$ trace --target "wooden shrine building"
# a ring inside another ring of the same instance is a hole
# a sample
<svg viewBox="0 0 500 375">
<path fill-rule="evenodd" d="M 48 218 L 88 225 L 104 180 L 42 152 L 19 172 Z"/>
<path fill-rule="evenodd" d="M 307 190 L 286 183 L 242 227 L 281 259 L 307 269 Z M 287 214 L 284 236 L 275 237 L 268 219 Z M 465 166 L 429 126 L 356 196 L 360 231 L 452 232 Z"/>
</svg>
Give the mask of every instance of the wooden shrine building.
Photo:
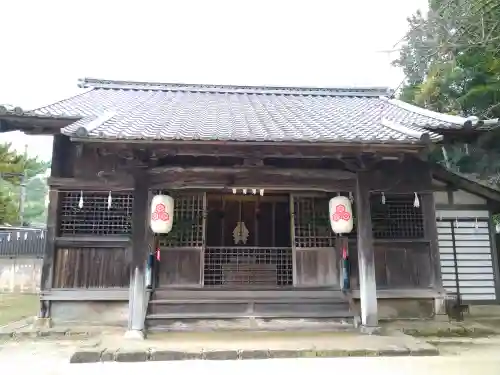
<svg viewBox="0 0 500 375">
<path fill-rule="evenodd" d="M 498 265 L 491 228 L 489 202 L 500 200 L 497 191 L 468 192 L 434 171 L 426 156 L 446 131 L 462 129 L 467 119 L 435 113 L 391 99 L 387 90 L 379 88 L 299 88 L 169 84 L 82 79 L 82 94 L 30 111 L 0 106 L 0 130 L 5 131 L 20 130 L 28 134 L 54 134 L 47 242 L 43 268 L 40 317 L 61 321 L 94 321 L 103 324 L 128 324 L 130 332 L 166 328 L 180 320 L 226 319 L 239 318 L 297 318 L 350 320 L 359 316 L 363 326 L 376 327 L 381 317 L 433 317 L 448 290 L 442 258 L 454 227 L 444 225 L 439 220 L 469 220 L 463 229 L 480 221 L 481 239 L 487 240 L 492 284 L 476 297 L 498 301 L 497 285 Z M 341 292 L 341 255 L 329 223 L 328 200 L 338 194 L 352 198 L 355 216 L 354 230 L 349 235 L 350 291 Z M 149 228 L 151 198 L 160 191 L 175 197 L 173 231 L 155 238 Z M 461 209 L 451 212 L 452 201 L 439 201 L 451 191 L 479 197 L 471 218 Z M 146 284 L 148 254 L 157 255 L 150 289 Z"/>
</svg>

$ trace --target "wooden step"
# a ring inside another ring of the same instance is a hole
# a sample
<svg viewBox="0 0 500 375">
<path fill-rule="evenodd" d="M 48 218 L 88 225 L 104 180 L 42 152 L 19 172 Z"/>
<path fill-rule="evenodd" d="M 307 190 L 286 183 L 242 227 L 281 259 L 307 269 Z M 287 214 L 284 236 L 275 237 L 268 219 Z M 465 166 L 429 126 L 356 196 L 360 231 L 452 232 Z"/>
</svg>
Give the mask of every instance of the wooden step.
<svg viewBox="0 0 500 375">
<path fill-rule="evenodd" d="M 188 290 L 174 289 L 156 289 L 152 295 L 152 300 L 168 300 L 172 299 L 177 300 L 202 299 L 271 299 L 294 298 L 314 299 L 319 298 L 330 298 L 345 299 L 344 294 L 339 290 L 320 290 L 316 289 L 310 290 L 305 289 L 287 290 L 228 290 L 204 289 L 192 289 Z"/>
<path fill-rule="evenodd" d="M 353 314 L 346 310 L 341 311 L 321 312 L 313 312 L 313 311 L 306 313 L 301 312 L 299 313 L 295 312 L 269 313 L 248 314 L 242 313 L 238 314 L 230 313 L 222 313 L 214 314 L 210 313 L 174 314 L 149 314 L 145 317 L 147 322 L 163 320 L 206 319 L 247 319 L 251 318 L 266 319 L 292 318 L 299 319 L 324 318 L 353 318 Z"/>
<path fill-rule="evenodd" d="M 326 303 L 337 304 L 348 303 L 347 300 L 336 298 L 299 298 L 282 298 L 278 299 L 274 298 L 257 298 L 253 299 L 249 298 L 235 298 L 227 299 L 229 298 L 211 299 L 154 299 L 150 300 L 149 304 L 204 304 L 221 303 L 225 304 L 256 303 L 307 303 Z"/>
</svg>

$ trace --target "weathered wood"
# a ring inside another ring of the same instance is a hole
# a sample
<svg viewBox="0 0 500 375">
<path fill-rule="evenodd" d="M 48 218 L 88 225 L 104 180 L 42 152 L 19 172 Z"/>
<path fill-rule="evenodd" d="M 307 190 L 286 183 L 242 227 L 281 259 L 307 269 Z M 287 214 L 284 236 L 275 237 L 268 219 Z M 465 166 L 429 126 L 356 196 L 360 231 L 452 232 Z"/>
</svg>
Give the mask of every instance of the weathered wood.
<svg viewBox="0 0 500 375">
<path fill-rule="evenodd" d="M 109 288 L 89 289 L 74 288 L 54 289 L 47 291 L 42 291 L 40 294 L 40 298 L 45 301 L 128 301 L 129 295 L 128 288 L 114 287 Z M 127 271 L 127 281 L 129 276 Z"/>
<path fill-rule="evenodd" d="M 201 249 L 170 249 L 168 250 L 161 251 L 161 260 L 159 266 L 159 287 L 170 286 L 201 286 L 202 283 L 200 275 Z"/>
<path fill-rule="evenodd" d="M 58 247 L 68 247 L 68 249 L 75 248 L 93 247 L 100 248 L 128 248 L 130 244 L 130 238 L 127 236 L 109 236 L 105 237 L 101 236 L 78 236 L 74 237 L 56 237 L 55 242 Z"/>
<path fill-rule="evenodd" d="M 376 294 L 377 287 L 376 283 L 375 262 L 373 243 L 372 227 L 370 211 L 370 195 L 369 191 L 370 177 L 367 173 L 362 172 L 358 173 L 355 201 L 357 216 L 357 243 L 361 308 L 361 317 L 363 325 L 369 327 L 376 327 L 378 324 L 378 310 Z"/>
<path fill-rule="evenodd" d="M 430 253 L 431 273 L 432 277 L 431 282 L 432 286 L 436 288 L 442 288 L 442 282 L 439 250 L 438 237 L 436 218 L 436 212 L 435 207 L 434 196 L 431 192 L 430 194 L 423 194 L 421 198 L 423 212 L 425 219 L 424 226 L 425 224 L 425 238 L 429 241 Z"/>
<path fill-rule="evenodd" d="M 225 174 L 232 175 L 241 173 L 246 174 L 271 175 L 280 176 L 293 176 L 297 178 L 306 177 L 318 177 L 323 178 L 327 176 L 334 180 L 338 180 L 355 179 L 355 174 L 350 171 L 322 169 L 302 169 L 282 168 L 258 166 L 259 167 L 242 167 L 238 166 L 226 167 L 191 167 L 171 166 L 153 167 L 149 172 L 152 174 L 175 173 L 186 173 L 201 174 L 205 173 L 212 174 Z"/>
<path fill-rule="evenodd" d="M 344 153 L 356 154 L 361 152 L 376 153 L 383 155 L 392 155 L 404 153 L 417 153 L 427 146 L 423 144 L 383 144 L 349 143 L 345 142 L 337 143 L 322 143 L 278 142 L 247 142 L 205 141 L 167 141 L 133 140 L 125 142 L 121 140 L 98 140 L 90 138 L 85 140 L 81 139 L 77 141 L 85 141 L 86 145 L 108 150 L 108 153 L 116 153 L 122 151 L 131 151 L 135 149 L 146 149 L 153 152 L 158 157 L 165 155 L 236 155 L 244 157 L 249 156 L 265 156 L 270 157 L 293 156 L 310 156 L 319 157 L 334 156 Z"/>
<path fill-rule="evenodd" d="M 146 266 L 146 260 L 149 247 L 148 230 L 149 194 L 149 179 L 147 174 L 143 170 L 135 171 L 134 180 L 134 198 L 133 213 L 132 236 L 132 246 L 130 247 L 131 255 L 130 284 L 129 311 L 129 318 L 128 327 L 129 331 L 137 331 L 141 332 L 144 330 L 146 307 L 146 284 L 145 280 Z"/>
<path fill-rule="evenodd" d="M 74 144 L 70 141 L 69 137 L 60 134 L 55 136 L 54 135 L 54 140 L 53 153 L 55 153 L 55 157 L 52 158 L 51 167 L 51 178 L 64 177 L 70 177 L 73 175 L 74 159 Z"/>
<path fill-rule="evenodd" d="M 229 191 L 234 188 L 238 189 L 249 188 L 261 188 L 271 190 L 286 190 L 290 191 L 299 190 L 340 191 L 349 191 L 353 189 L 355 185 L 355 180 L 338 180 L 328 177 L 317 177 L 283 176 L 261 173 L 257 169 L 250 174 L 241 173 L 237 174 L 231 173 L 223 174 L 180 172 L 165 173 L 153 177 L 151 183 L 153 188 L 159 188 L 162 186 L 167 186 L 172 189 L 202 189 L 206 190 L 211 189 L 225 189 Z"/>
<path fill-rule="evenodd" d="M 424 241 L 384 241 L 374 240 L 374 247 L 375 275 L 376 278 L 377 290 L 393 289 L 430 288 L 432 285 L 432 273 L 429 249 L 429 243 Z M 350 241 L 349 246 L 349 257 L 351 265 L 351 285 L 355 288 L 359 288 L 359 273 L 357 247 L 355 241 Z"/>
<path fill-rule="evenodd" d="M 88 247 L 84 248 L 58 248 L 56 251 L 53 288 L 107 288 L 114 287 L 123 288 L 129 286 L 129 271 L 130 267 L 125 248 L 105 248 Z"/>
<path fill-rule="evenodd" d="M 297 274 L 297 286 L 339 286 L 339 276 L 336 253 L 334 248 L 316 248 L 318 249 L 297 250 L 296 254 Z"/>
<path fill-rule="evenodd" d="M 432 179 L 429 170 L 429 164 L 415 158 L 406 157 L 402 162 L 398 162 L 389 160 L 380 162 L 376 169 L 371 170 L 365 173 L 369 174 L 368 181 L 368 187 L 370 191 L 376 191 L 388 193 L 407 193 L 432 191 Z"/>
<path fill-rule="evenodd" d="M 58 228 L 57 223 L 58 218 L 59 194 L 58 190 L 51 189 L 49 192 L 49 201 L 47 223 L 47 230 L 46 243 L 41 276 L 41 290 L 49 290 L 52 286 L 53 270 L 55 247 L 55 240 Z"/>
<path fill-rule="evenodd" d="M 59 190 L 50 188 L 49 193 L 49 201 L 47 219 L 47 226 L 46 243 L 41 275 L 41 290 L 49 290 L 53 284 L 55 253 L 55 239 L 58 234 Z M 61 135 L 55 135 L 53 141 L 52 163 L 54 167 L 51 171 L 51 177 L 58 177 L 67 172 L 68 166 L 60 159 L 64 159 L 64 152 L 68 150 L 67 138 Z M 50 317 L 50 303 L 42 302 L 39 314 L 40 317 L 45 318 Z"/>
<path fill-rule="evenodd" d="M 429 299 L 439 297 L 443 295 L 435 289 L 425 288 L 410 288 L 406 289 L 402 288 L 395 289 L 387 289 L 377 290 L 377 298 L 382 299 Z M 352 297 L 356 299 L 360 298 L 360 290 L 352 290 Z"/>
<path fill-rule="evenodd" d="M 54 118 L 53 116 L 41 115 L 34 116 L 34 115 L 25 116 L 13 115 L 2 115 L 2 124 L 1 131 L 13 131 L 18 130 L 29 135 L 48 135 L 59 136 L 62 128 L 80 119 L 76 117 L 58 117 Z"/>
<path fill-rule="evenodd" d="M 126 190 L 133 190 L 133 184 L 131 180 L 122 179 L 109 181 L 104 179 L 98 179 L 95 176 L 94 179 L 78 178 L 72 178 L 50 177 L 47 184 L 51 187 L 63 190 L 89 190 L 93 191 Z"/>
<path fill-rule="evenodd" d="M 171 189 L 180 190 L 187 190 L 202 189 L 206 191 L 215 190 L 225 190 L 229 191 L 233 188 L 239 190 L 257 186 L 257 188 L 261 188 L 268 191 L 300 191 L 325 192 L 348 191 L 354 190 L 355 182 L 350 180 L 340 181 L 335 181 L 315 180 L 313 181 L 292 179 L 288 180 L 283 179 L 274 181 L 261 179 L 261 180 L 246 178 L 239 178 L 235 181 L 223 180 L 217 183 L 214 177 L 207 176 L 194 178 L 190 177 L 185 178 L 173 175 L 164 177 L 159 181 L 152 182 L 152 188 L 157 189 L 161 189 L 167 186 Z"/>
</svg>

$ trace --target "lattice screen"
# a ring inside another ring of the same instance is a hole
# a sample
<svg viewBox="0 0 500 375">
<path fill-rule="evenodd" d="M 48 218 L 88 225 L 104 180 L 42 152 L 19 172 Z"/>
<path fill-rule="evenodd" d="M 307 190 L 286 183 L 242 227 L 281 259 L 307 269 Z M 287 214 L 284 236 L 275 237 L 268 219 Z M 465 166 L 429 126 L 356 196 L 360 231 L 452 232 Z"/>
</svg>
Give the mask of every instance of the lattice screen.
<svg viewBox="0 0 500 375">
<path fill-rule="evenodd" d="M 329 221 L 328 205 L 329 201 L 328 198 L 310 197 L 297 197 L 293 197 L 294 215 L 295 246 L 301 248 L 326 247 L 330 247 L 334 245 L 335 237 L 331 229 Z"/>
<path fill-rule="evenodd" d="M 289 286 L 293 284 L 293 265 L 292 250 L 289 248 L 266 248 L 244 247 L 210 247 L 205 249 L 204 258 L 204 285 L 208 286 L 225 285 L 233 286 L 244 285 L 281 286 Z"/>
<path fill-rule="evenodd" d="M 60 192 L 60 209 L 59 236 L 88 235 L 127 235 L 131 233 L 131 224 L 133 201 L 133 197 L 131 193 L 111 193 L 111 207 L 108 208 L 108 192 L 95 192 L 83 191 L 83 194 L 79 191 Z M 82 208 L 79 207 L 80 200 L 82 200 Z"/>
<path fill-rule="evenodd" d="M 415 239 L 424 237 L 424 219 L 421 207 L 414 207 L 414 194 L 396 195 L 391 195 L 385 194 L 385 205 L 380 195 L 371 195 L 371 212 L 373 233 L 374 239 Z"/>
<path fill-rule="evenodd" d="M 168 247 L 203 247 L 203 237 L 204 193 L 170 193 L 175 200 L 174 217 L 174 222 L 172 230 L 169 234 L 164 235 L 160 235 L 159 244 L 161 248 Z M 163 191 L 154 191 L 153 194 L 166 193 Z"/>
</svg>

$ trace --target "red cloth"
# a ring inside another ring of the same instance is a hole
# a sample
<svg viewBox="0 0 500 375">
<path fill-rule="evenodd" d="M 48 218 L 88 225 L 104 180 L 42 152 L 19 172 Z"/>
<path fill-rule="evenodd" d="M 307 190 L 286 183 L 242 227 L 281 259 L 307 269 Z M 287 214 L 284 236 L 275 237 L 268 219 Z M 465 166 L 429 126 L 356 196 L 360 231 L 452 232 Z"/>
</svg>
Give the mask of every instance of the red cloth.
<svg viewBox="0 0 500 375">
<path fill-rule="evenodd" d="M 342 250 L 342 257 L 343 259 L 347 259 L 347 250 L 345 246 Z"/>
</svg>

